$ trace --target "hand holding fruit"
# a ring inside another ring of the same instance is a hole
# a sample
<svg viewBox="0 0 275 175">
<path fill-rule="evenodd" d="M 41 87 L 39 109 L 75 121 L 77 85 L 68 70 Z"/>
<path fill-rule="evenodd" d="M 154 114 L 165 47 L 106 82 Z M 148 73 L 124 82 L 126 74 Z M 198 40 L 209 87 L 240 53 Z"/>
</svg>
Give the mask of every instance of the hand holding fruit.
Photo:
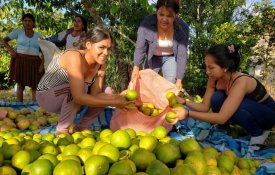
<svg viewBox="0 0 275 175">
<path fill-rule="evenodd" d="M 136 109 L 135 101 L 137 98 L 137 92 L 134 90 L 128 90 L 125 92 L 125 96 L 124 96 L 126 100 L 130 102 L 127 106 L 126 108 L 129 109 Z"/>
<path fill-rule="evenodd" d="M 186 109 L 179 107 L 173 108 L 173 111 L 171 111 L 167 112 L 165 118 L 168 123 L 174 124 L 178 122 L 180 120 L 182 120 L 187 116 L 188 112 Z"/>
</svg>

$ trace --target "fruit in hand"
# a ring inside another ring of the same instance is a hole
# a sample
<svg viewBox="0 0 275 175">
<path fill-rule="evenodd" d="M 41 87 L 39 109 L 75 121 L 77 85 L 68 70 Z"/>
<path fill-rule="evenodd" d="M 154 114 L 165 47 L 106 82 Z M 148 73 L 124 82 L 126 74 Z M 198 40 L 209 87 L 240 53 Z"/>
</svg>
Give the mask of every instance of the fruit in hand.
<svg viewBox="0 0 275 175">
<path fill-rule="evenodd" d="M 137 96 L 137 92 L 134 90 L 128 90 L 126 93 L 125 98 L 129 101 L 131 101 L 136 100 Z"/>
<path fill-rule="evenodd" d="M 170 91 L 166 93 L 166 97 L 168 101 L 170 106 L 173 106 L 178 103 L 176 97 L 175 93 Z"/>
<path fill-rule="evenodd" d="M 169 123 L 173 123 L 176 119 L 176 113 L 174 111 L 170 111 L 166 113 L 165 120 Z"/>
</svg>

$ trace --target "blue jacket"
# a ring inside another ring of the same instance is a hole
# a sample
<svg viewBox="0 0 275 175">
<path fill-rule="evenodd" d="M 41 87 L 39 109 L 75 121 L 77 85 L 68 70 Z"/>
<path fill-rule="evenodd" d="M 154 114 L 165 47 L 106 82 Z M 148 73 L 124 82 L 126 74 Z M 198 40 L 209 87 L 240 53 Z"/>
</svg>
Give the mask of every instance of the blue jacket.
<svg viewBox="0 0 275 175">
<path fill-rule="evenodd" d="M 144 18 L 139 27 L 137 35 L 137 39 L 135 48 L 134 57 L 134 65 L 140 67 L 140 69 L 143 62 L 144 56 L 146 54 L 149 67 L 152 67 L 152 59 L 154 51 L 157 45 L 157 16 L 155 13 Z M 183 79 L 186 68 L 187 58 L 187 49 L 189 38 L 189 26 L 181 19 L 177 18 L 174 24 L 174 30 L 173 49 L 174 55 L 176 59 L 177 63 L 177 73 L 176 78 L 179 79 Z"/>
</svg>

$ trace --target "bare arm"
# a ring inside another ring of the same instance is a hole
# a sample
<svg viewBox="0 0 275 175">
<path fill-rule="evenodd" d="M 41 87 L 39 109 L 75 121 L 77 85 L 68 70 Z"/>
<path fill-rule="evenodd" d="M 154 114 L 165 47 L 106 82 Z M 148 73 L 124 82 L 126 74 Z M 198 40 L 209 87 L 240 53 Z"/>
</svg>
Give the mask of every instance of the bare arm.
<svg viewBox="0 0 275 175">
<path fill-rule="evenodd" d="M 8 37 L 6 37 L 1 40 L 1 41 L 4 46 L 13 58 L 14 57 L 16 56 L 16 52 L 8 43 L 11 39 Z"/>
<path fill-rule="evenodd" d="M 80 54 L 77 52 L 73 52 L 67 51 L 69 52 L 64 53 L 61 58 L 64 58 L 60 61 L 64 60 L 63 65 L 66 70 L 67 70 L 68 74 L 69 82 L 71 90 L 71 93 L 73 97 L 75 102 L 79 104 L 84 105 L 96 107 L 100 107 L 111 106 L 119 107 L 123 108 L 129 104 L 130 102 L 126 101 L 124 97 L 120 96 L 111 95 L 103 94 L 104 93 L 92 95 L 85 92 L 84 73 L 83 69 L 84 61 Z"/>
<path fill-rule="evenodd" d="M 181 103 L 185 103 L 185 105 L 191 108 L 193 109 L 191 110 L 203 112 L 208 112 L 210 108 L 210 106 L 211 98 L 215 90 L 215 85 L 214 81 L 209 79 L 207 83 L 207 86 L 206 91 L 204 95 L 202 103 L 187 102 L 183 99 L 179 97 L 177 97 L 178 101 Z"/>
<path fill-rule="evenodd" d="M 229 94 L 223 104 L 219 112 L 220 113 L 212 113 L 202 112 L 190 111 L 189 114 L 191 117 L 207 122 L 212 123 L 223 124 L 230 119 L 231 116 L 235 113 L 244 97 L 246 93 L 246 82 L 241 80 L 237 80 L 231 88 Z"/>
</svg>

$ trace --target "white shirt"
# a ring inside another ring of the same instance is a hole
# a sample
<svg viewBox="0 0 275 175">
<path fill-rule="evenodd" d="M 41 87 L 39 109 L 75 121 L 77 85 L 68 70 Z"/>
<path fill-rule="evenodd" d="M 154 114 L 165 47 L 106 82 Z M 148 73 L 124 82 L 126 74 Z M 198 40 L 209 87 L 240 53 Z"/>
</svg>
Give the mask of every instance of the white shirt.
<svg viewBox="0 0 275 175">
<path fill-rule="evenodd" d="M 73 37 L 71 34 L 69 34 L 66 39 L 66 49 L 79 49 L 79 42 L 78 44 L 80 37 L 80 36 Z"/>
</svg>

